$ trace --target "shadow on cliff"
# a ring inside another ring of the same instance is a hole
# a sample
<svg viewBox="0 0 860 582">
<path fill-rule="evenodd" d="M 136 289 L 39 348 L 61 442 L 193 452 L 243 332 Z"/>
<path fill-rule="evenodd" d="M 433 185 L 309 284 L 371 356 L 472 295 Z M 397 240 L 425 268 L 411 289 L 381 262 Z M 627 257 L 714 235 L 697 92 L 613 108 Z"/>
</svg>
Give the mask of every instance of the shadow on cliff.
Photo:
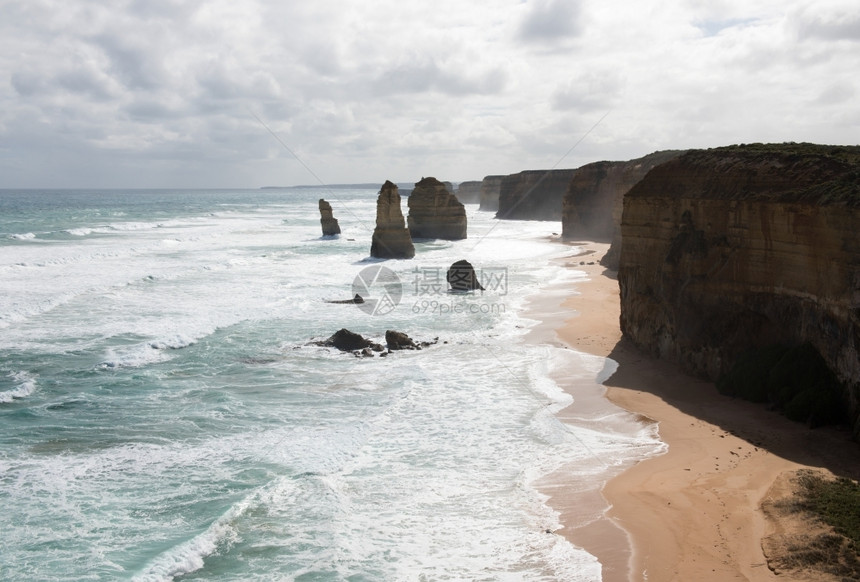
<svg viewBox="0 0 860 582">
<path fill-rule="evenodd" d="M 756 446 L 788 460 L 807 465 L 827 468 L 837 475 L 860 480 L 860 445 L 852 440 L 850 431 L 831 427 L 811 429 L 761 405 L 720 394 L 712 382 L 686 375 L 670 362 L 655 359 L 639 350 L 627 338 L 622 338 L 608 356 L 618 364 L 617 370 L 602 383 L 609 388 L 619 388 L 653 394 L 679 411 L 714 425 Z"/>
</svg>

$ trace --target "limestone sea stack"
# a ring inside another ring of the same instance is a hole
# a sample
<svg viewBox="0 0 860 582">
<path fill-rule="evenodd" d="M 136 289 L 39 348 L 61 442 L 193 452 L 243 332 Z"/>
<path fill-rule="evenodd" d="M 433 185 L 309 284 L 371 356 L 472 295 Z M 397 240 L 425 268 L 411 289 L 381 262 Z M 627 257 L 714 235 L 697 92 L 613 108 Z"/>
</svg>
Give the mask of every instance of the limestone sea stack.
<svg viewBox="0 0 860 582">
<path fill-rule="evenodd" d="M 408 199 L 409 212 L 408 217 L 408 227 L 412 238 L 455 240 L 467 239 L 467 220 L 464 205 L 458 201 L 445 184 L 432 177 L 427 177 L 416 183 L 414 188 Z"/>
<path fill-rule="evenodd" d="M 371 256 L 377 258 L 409 259 L 414 257 L 415 250 L 410 233 L 406 226 L 401 207 L 401 198 L 396 185 L 390 181 L 386 181 L 380 190 L 377 202 L 377 211 L 376 226 L 372 236 Z"/>
<path fill-rule="evenodd" d="M 337 219 L 334 219 L 331 205 L 323 199 L 319 199 L 319 204 L 320 218 L 323 236 L 332 236 L 340 234 L 341 232 Z"/>
</svg>

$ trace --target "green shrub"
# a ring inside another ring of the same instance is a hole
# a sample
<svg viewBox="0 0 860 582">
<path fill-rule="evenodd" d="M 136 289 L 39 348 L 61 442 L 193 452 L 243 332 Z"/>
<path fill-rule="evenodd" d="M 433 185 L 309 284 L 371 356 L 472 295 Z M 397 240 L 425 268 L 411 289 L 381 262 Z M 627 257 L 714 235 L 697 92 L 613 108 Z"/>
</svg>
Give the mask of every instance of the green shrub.
<svg viewBox="0 0 860 582">
<path fill-rule="evenodd" d="M 853 541 L 856 549 L 860 548 L 860 484 L 850 479 L 840 478 L 833 480 L 828 480 L 817 474 L 803 472 L 799 479 L 801 497 L 803 506 L 817 515 L 826 523 L 834 528 L 838 533 L 847 537 Z"/>
</svg>

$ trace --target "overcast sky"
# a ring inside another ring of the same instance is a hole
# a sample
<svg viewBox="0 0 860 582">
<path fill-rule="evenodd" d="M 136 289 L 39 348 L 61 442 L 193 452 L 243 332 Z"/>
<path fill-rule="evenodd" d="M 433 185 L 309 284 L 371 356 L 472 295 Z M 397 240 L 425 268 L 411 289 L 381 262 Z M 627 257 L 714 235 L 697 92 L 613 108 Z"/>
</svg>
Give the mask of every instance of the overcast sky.
<svg viewBox="0 0 860 582">
<path fill-rule="evenodd" d="M 593 161 L 630 159 L 658 150 L 775 141 L 857 144 L 860 140 L 860 13 L 855 0 L 437 0 L 430 2 L 397 0 L 0 0 L 0 187 L 241 187 L 348 182 L 417 181 L 424 175 L 457 182 L 528 169 L 573 168 Z"/>
</svg>

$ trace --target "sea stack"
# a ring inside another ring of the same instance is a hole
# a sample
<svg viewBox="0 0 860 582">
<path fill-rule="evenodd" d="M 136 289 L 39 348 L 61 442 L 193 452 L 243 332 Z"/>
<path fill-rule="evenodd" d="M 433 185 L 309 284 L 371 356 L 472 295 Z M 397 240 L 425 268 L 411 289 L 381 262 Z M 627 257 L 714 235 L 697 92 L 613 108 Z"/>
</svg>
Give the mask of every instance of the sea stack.
<svg viewBox="0 0 860 582">
<path fill-rule="evenodd" d="M 341 232 L 337 219 L 334 219 L 331 205 L 323 199 L 319 199 L 319 204 L 320 218 L 323 236 L 332 236 L 340 234 Z"/>
<path fill-rule="evenodd" d="M 408 200 L 409 213 L 408 218 L 408 227 L 412 238 L 455 240 L 465 239 L 467 235 L 467 220 L 464 206 L 448 188 L 445 184 L 432 177 L 427 177 L 416 183 L 414 188 Z"/>
<path fill-rule="evenodd" d="M 396 185 L 390 181 L 386 181 L 380 190 L 377 202 L 377 212 L 376 227 L 372 235 L 371 256 L 377 258 L 409 259 L 414 257 L 415 251 L 410 233 L 406 226 L 401 207 L 401 198 Z"/>
</svg>

